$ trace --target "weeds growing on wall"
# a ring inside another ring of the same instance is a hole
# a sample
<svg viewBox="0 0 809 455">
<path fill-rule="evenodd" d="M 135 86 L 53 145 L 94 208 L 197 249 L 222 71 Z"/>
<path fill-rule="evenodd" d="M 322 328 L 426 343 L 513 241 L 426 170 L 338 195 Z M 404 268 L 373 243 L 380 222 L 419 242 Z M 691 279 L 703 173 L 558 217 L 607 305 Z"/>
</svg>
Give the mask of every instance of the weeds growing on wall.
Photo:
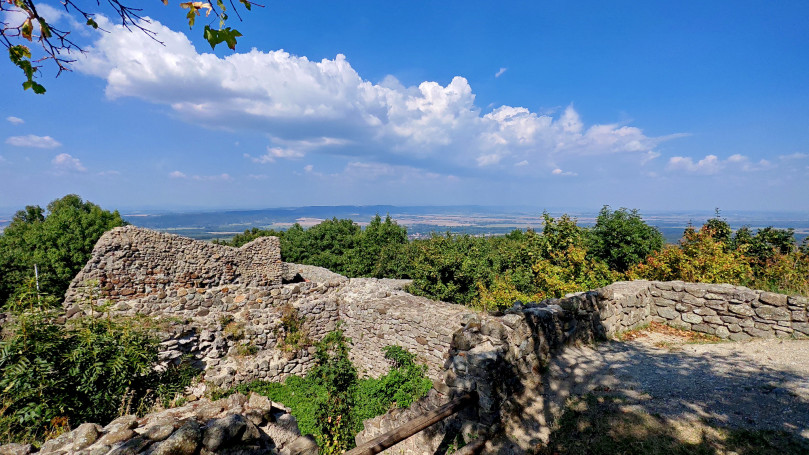
<svg viewBox="0 0 809 455">
<path fill-rule="evenodd" d="M 238 386 L 224 394 L 236 392 L 246 393 L 253 391 L 266 396 L 289 407 L 297 419 L 301 434 L 314 434 L 323 453 L 340 453 L 354 446 L 354 436 L 361 430 L 363 421 L 382 414 L 395 407 L 405 408 L 428 393 L 433 384 L 426 376 L 426 366 L 416 363 L 415 355 L 398 346 L 388 346 L 384 349 L 385 357 L 391 364 L 389 372 L 377 379 L 358 379 L 356 369 L 348 358 L 350 340 L 338 330 L 327 335 L 317 346 L 317 365 L 305 377 L 289 376 L 284 383 L 258 381 Z"/>
<path fill-rule="evenodd" d="M 280 344 L 283 351 L 294 352 L 311 345 L 311 340 L 309 340 L 307 331 L 304 327 L 305 319 L 292 304 L 287 303 L 281 307 L 280 330 Z"/>
</svg>

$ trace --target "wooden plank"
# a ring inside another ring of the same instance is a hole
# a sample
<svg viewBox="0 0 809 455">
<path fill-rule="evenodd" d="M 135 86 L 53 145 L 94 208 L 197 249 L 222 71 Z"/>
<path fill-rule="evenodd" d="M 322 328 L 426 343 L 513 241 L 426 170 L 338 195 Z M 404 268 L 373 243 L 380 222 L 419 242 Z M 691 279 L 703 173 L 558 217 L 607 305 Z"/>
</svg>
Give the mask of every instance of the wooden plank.
<svg viewBox="0 0 809 455">
<path fill-rule="evenodd" d="M 430 426 L 454 414 L 468 405 L 477 401 L 477 393 L 473 391 L 456 398 L 432 411 L 427 412 L 395 429 L 388 432 L 351 450 L 345 453 L 347 455 L 371 455 L 379 453 Z"/>
</svg>

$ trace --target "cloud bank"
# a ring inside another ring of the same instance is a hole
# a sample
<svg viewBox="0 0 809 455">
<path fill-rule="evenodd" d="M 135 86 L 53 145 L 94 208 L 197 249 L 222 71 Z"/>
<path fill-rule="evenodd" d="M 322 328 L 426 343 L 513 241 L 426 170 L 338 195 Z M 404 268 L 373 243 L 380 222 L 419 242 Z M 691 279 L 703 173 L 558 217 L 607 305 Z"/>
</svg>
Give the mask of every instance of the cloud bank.
<svg viewBox="0 0 809 455">
<path fill-rule="evenodd" d="M 487 113 L 475 105 L 475 95 L 466 79 L 458 76 L 445 85 L 430 80 L 407 88 L 391 75 L 376 84 L 361 77 L 342 54 L 318 62 L 280 50 L 264 52 L 255 49 L 222 57 L 197 51 L 186 36 L 154 21 L 149 25 L 165 46 L 102 19 L 98 21 L 109 33 L 100 34 L 87 55 L 76 64 L 79 71 L 105 79 L 108 98 L 133 97 L 168 106 L 189 123 L 236 131 L 252 130 L 266 134 L 270 142 L 264 155 L 245 157 L 259 163 L 271 163 L 280 159 L 298 159 L 314 153 L 340 154 L 366 161 L 424 168 L 465 169 L 471 172 L 513 172 L 536 168 L 547 174 L 568 158 L 622 154 L 636 155 L 639 166 L 665 138 L 648 137 L 639 128 L 616 124 L 586 126 L 571 105 L 557 117 L 533 112 L 524 107 L 500 106 Z"/>
</svg>

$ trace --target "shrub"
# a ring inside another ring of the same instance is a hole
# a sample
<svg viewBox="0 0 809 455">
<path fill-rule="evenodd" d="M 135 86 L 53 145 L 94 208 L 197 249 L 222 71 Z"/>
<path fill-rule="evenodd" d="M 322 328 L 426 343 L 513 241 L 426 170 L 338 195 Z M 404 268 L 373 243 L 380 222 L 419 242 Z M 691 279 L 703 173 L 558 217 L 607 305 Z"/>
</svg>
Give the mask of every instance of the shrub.
<svg viewBox="0 0 809 455">
<path fill-rule="evenodd" d="M 652 255 L 644 262 L 631 269 L 628 275 L 634 279 L 645 279 L 666 281 L 673 280 L 680 280 L 692 282 L 745 284 L 750 283 L 753 278 L 753 272 L 746 257 L 740 251 L 727 249 L 724 243 L 714 238 L 712 229 L 704 225 L 699 231 L 690 227 L 686 229 L 679 246 L 668 246 L 662 250 Z"/>
<path fill-rule="evenodd" d="M 628 210 L 624 208 L 611 212 L 608 206 L 604 206 L 598 215 L 595 226 L 589 231 L 589 254 L 607 264 L 611 270 L 623 273 L 633 266 L 641 262 L 654 252 L 659 251 L 664 243 L 663 236 L 657 228 L 647 225 L 642 219 L 637 210 Z"/>
<path fill-rule="evenodd" d="M 485 311 L 493 311 L 507 309 L 511 307 L 515 302 L 519 301 L 525 303 L 540 300 L 537 295 L 531 295 L 525 294 L 519 291 L 511 279 L 511 275 L 507 274 L 505 277 L 497 276 L 491 286 L 487 288 L 482 283 L 478 283 L 478 300 L 472 305 L 476 308 Z"/>
<path fill-rule="evenodd" d="M 605 263 L 595 260 L 586 260 L 587 250 L 581 246 L 570 245 L 564 250 L 550 252 L 549 258 L 540 258 L 533 267 L 536 277 L 537 295 L 540 299 L 552 297 L 561 297 L 569 293 L 598 288 L 610 284 L 619 278 L 620 274 L 610 271 Z"/>
<path fill-rule="evenodd" d="M 48 307 L 55 300 L 38 296 L 32 287 L 12 307 L 14 314 L 5 338 L 0 341 L 0 439 L 7 441 L 32 442 L 65 428 L 89 421 L 104 424 L 124 412 L 131 410 L 146 411 L 157 401 L 164 403 L 189 384 L 196 371 L 187 364 L 159 372 L 153 370 L 157 362 L 158 342 L 148 326 L 133 318 L 83 317 L 64 325 L 55 322 L 62 312 Z"/>
</svg>

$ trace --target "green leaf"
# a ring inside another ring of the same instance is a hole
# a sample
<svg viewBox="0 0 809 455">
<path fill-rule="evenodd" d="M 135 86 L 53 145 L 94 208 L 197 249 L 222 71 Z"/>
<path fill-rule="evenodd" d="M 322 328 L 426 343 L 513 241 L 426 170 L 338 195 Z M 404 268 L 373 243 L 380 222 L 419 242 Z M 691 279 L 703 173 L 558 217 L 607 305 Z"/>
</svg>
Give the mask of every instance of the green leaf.
<svg viewBox="0 0 809 455">
<path fill-rule="evenodd" d="M 41 37 L 46 39 L 51 37 L 52 35 L 50 28 L 46 21 L 42 18 L 38 18 L 38 21 L 40 25 L 41 31 Z"/>
<path fill-rule="evenodd" d="M 32 81 L 32 88 L 34 93 L 37 94 L 43 94 L 47 91 L 46 90 L 42 85 L 36 82 Z"/>
<path fill-rule="evenodd" d="M 221 30 L 212 30 L 209 26 L 205 26 L 203 36 L 208 41 L 212 48 L 212 50 L 216 48 L 214 47 L 224 41 L 230 49 L 234 50 L 237 43 L 235 38 L 243 36 L 238 30 L 233 30 L 229 27 Z"/>
<path fill-rule="evenodd" d="M 20 62 L 25 58 L 31 58 L 31 54 L 29 49 L 25 46 L 21 45 L 16 45 L 9 48 L 9 55 L 11 60 L 15 65 L 20 66 Z"/>
<path fill-rule="evenodd" d="M 93 20 L 95 19 L 89 18 L 88 17 L 86 24 L 94 29 L 98 29 L 99 26 L 98 25 L 96 21 Z"/>
<path fill-rule="evenodd" d="M 249 0 L 240 0 L 240 1 L 245 7 L 249 12 L 251 9 L 252 4 L 251 3 Z"/>
<path fill-rule="evenodd" d="M 235 50 L 236 45 L 237 43 L 236 38 L 242 36 L 242 34 L 236 30 L 232 30 L 228 27 L 222 31 L 226 33 L 225 41 L 231 50 Z"/>
</svg>

